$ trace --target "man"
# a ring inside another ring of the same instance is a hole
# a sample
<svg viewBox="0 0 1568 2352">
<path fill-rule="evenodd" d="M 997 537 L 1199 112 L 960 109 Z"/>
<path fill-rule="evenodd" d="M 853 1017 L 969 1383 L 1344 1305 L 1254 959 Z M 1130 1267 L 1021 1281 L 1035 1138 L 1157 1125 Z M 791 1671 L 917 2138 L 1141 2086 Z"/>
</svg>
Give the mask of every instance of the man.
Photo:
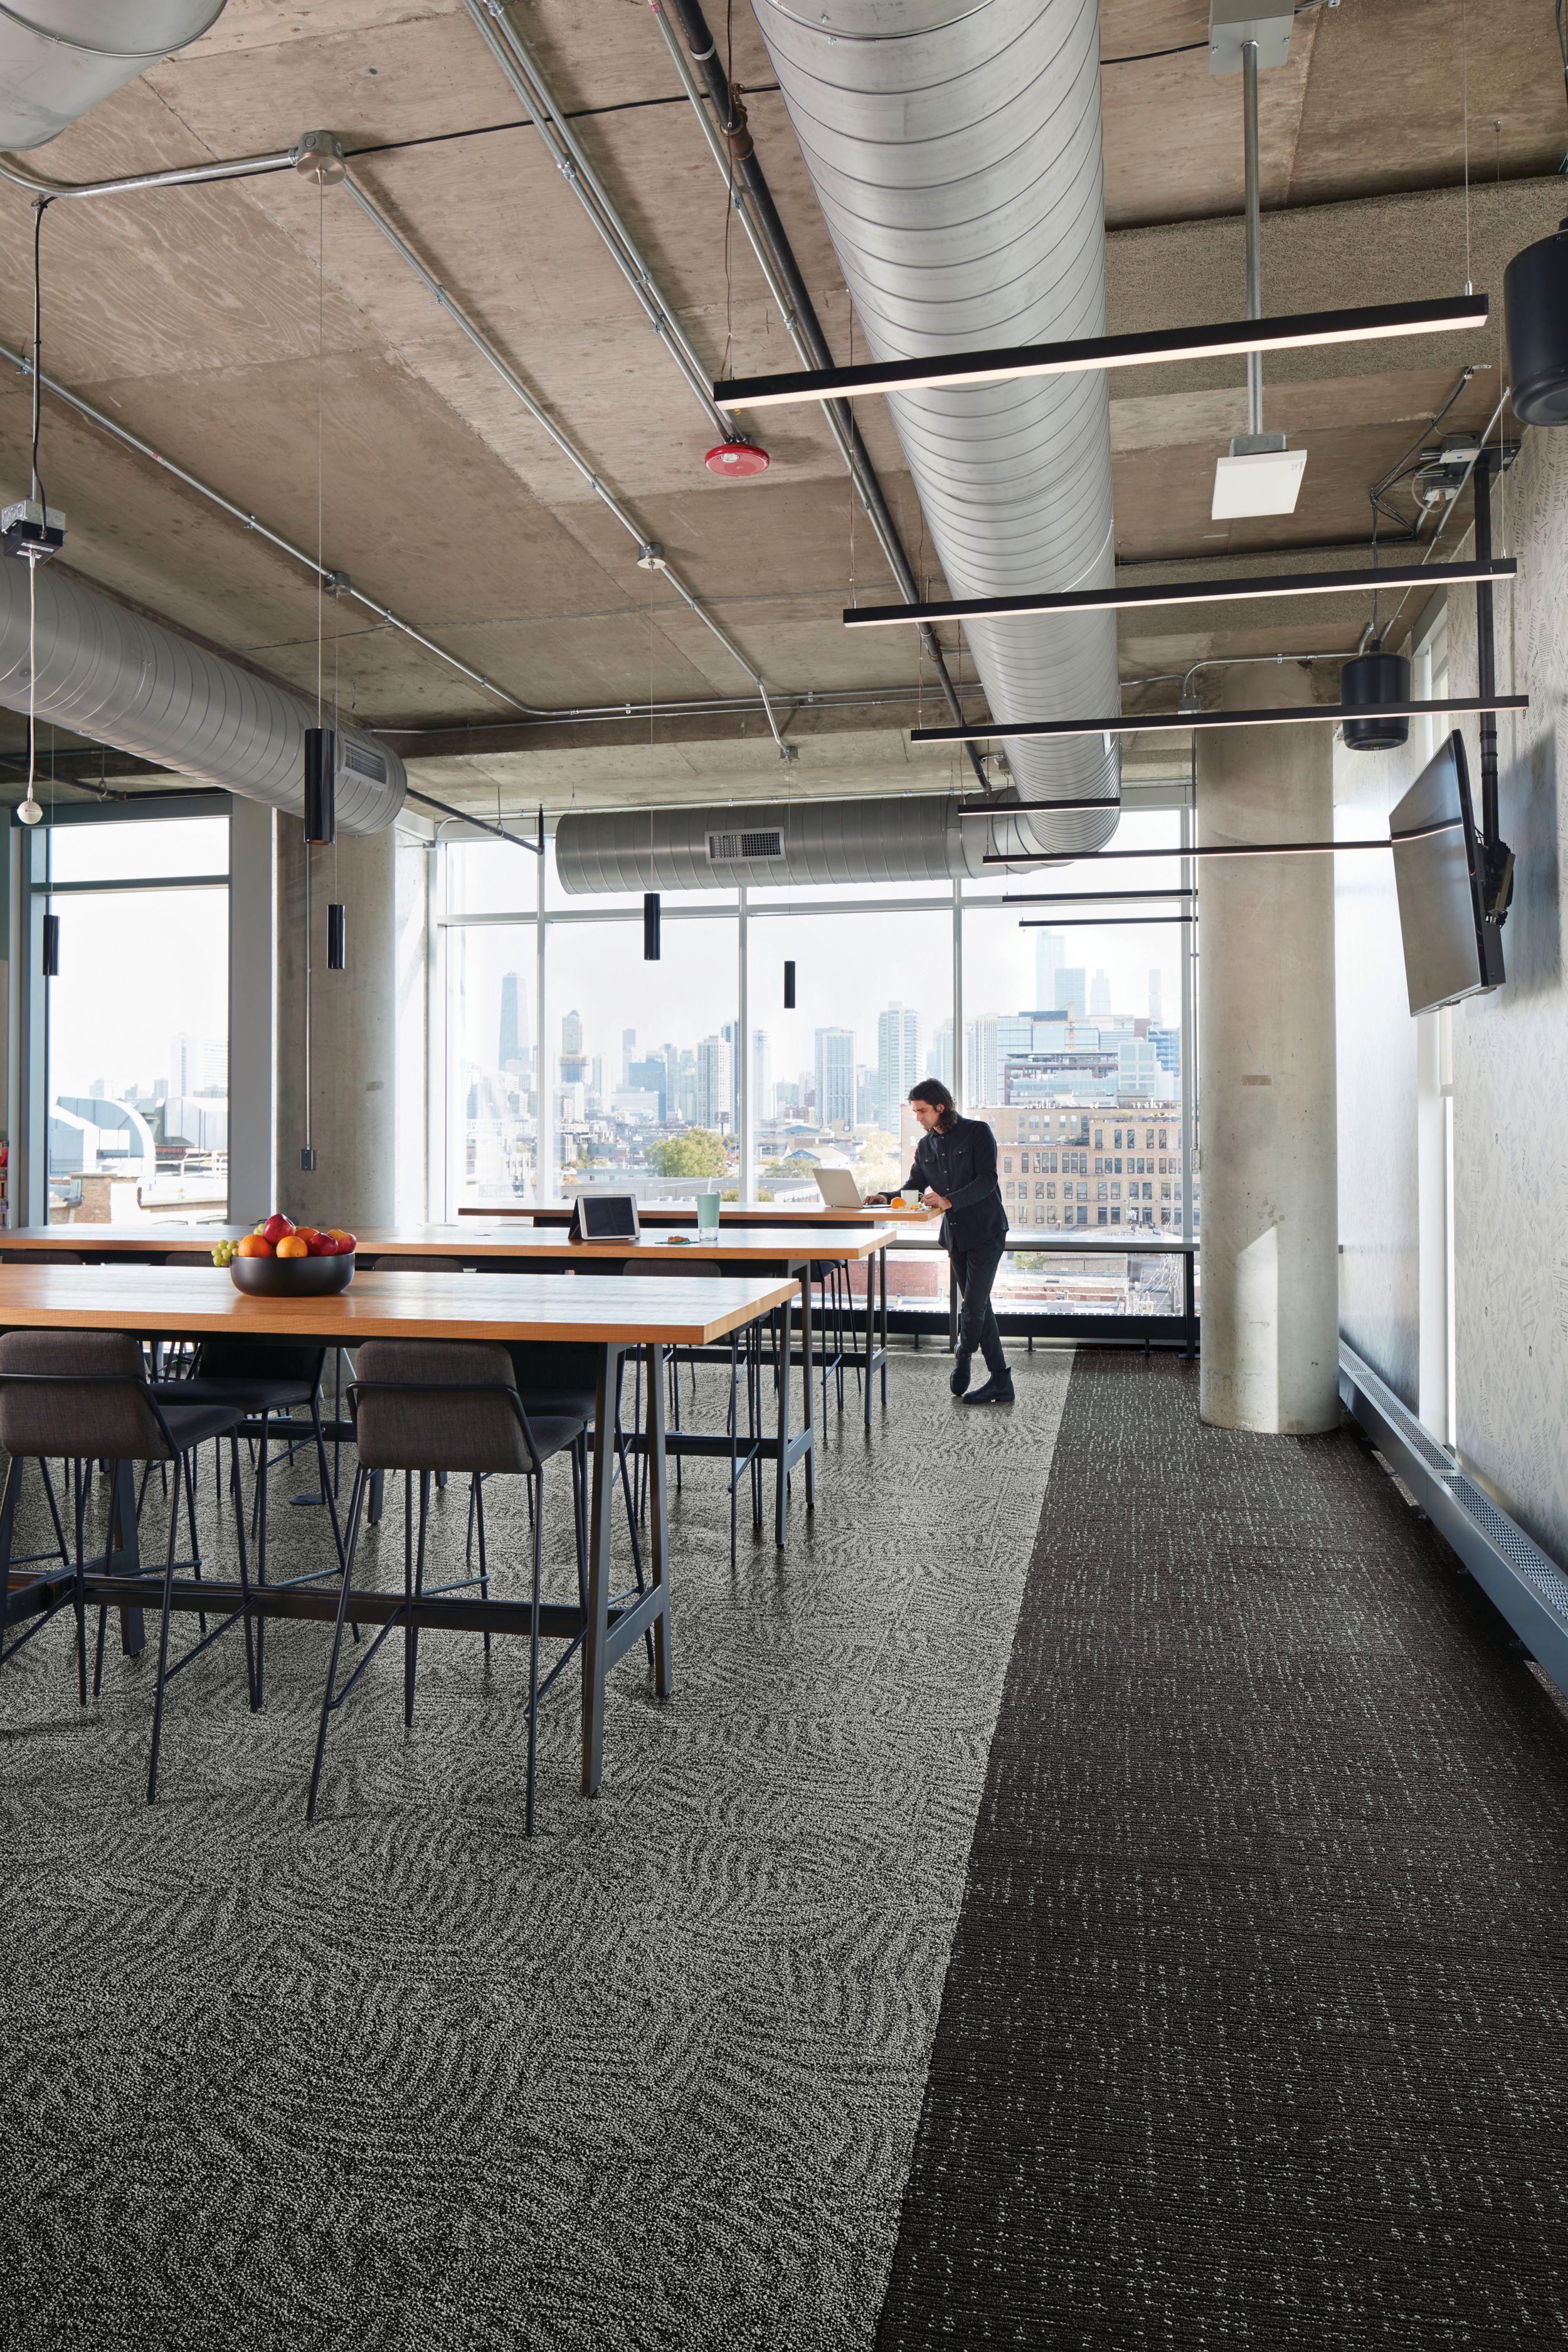
<svg viewBox="0 0 1568 2352">
<path fill-rule="evenodd" d="M 1014 1402 L 1015 1391 L 991 1301 L 992 1286 L 1004 1252 L 1008 1222 L 997 1179 L 996 1140 L 987 1123 L 961 1118 L 950 1090 L 940 1081 L 924 1078 L 912 1088 L 909 1099 L 922 1133 L 904 1190 L 919 1192 L 926 1206 L 943 1212 L 940 1238 L 951 1255 L 961 1298 L 958 1349 L 950 1385 L 954 1395 L 972 1405 Z M 990 1378 L 972 1393 L 968 1393 L 972 1358 L 977 1349 L 982 1353 Z"/>
</svg>

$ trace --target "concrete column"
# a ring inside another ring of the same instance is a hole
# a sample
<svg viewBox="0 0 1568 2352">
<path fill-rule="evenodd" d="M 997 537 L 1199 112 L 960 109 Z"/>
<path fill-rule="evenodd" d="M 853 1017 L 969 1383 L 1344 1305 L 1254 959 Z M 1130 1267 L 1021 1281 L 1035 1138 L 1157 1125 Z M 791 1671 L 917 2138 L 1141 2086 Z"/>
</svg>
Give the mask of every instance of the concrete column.
<svg viewBox="0 0 1568 2352">
<path fill-rule="evenodd" d="M 1332 859 L 1197 859 L 1200 919 L 1199 1040 L 1202 1298 L 1201 1417 L 1215 1426 L 1301 1435 L 1333 1428 L 1337 1420 L 1338 1281 Z M 1331 737 L 1325 725 L 1198 732 L 1196 799 L 1198 845 L 1332 838 Z M 1262 663 L 1225 671 L 1224 707 L 1283 707 L 1313 699 L 1307 668 Z"/>
<path fill-rule="evenodd" d="M 297 818 L 279 822 L 277 864 L 277 1204 L 294 1219 L 354 1229 L 391 1225 L 395 1214 L 395 829 L 363 837 L 341 836 L 334 847 L 305 851 Z M 312 995 L 310 1102 L 316 1164 L 313 1173 L 300 1170 L 305 1133 L 304 887 L 306 856 L 310 858 Z M 331 899 L 346 907 L 347 970 L 331 972 L 326 965 L 326 908 Z"/>
</svg>

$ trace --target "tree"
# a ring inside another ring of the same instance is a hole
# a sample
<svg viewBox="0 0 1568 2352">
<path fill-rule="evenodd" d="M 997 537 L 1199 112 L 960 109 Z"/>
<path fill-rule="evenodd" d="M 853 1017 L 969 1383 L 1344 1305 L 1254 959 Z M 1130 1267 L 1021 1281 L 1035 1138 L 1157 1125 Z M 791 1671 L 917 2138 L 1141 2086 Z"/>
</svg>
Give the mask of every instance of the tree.
<svg viewBox="0 0 1568 2352">
<path fill-rule="evenodd" d="M 721 1176 L 729 1171 L 729 1160 L 721 1137 L 709 1129 L 691 1129 L 678 1136 L 649 1144 L 647 1150 L 647 1163 L 654 1173 L 666 1178 L 703 1178 Z"/>
</svg>

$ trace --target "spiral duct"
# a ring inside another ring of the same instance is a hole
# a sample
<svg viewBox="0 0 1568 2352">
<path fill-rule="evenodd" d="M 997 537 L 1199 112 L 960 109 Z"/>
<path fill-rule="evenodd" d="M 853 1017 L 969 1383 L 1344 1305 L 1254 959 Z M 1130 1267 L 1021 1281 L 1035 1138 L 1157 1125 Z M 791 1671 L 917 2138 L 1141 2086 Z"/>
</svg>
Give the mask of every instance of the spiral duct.
<svg viewBox="0 0 1568 2352">
<path fill-rule="evenodd" d="M 289 813 L 303 814 L 303 730 L 318 723 L 315 706 L 93 592 L 52 563 L 38 565 L 35 583 L 36 710 L 37 719 Z M 353 835 L 377 833 L 394 821 L 404 801 L 405 776 L 402 761 L 391 749 L 363 730 L 338 726 L 336 819 L 340 831 Z M 28 709 L 29 569 L 23 560 L 0 560 L 0 704 L 23 713 Z"/>
<path fill-rule="evenodd" d="M 1098 0 L 752 0 L 771 58 L 873 361 L 1102 334 L 1106 328 Z M 756 874 L 704 860 L 702 874 L 665 872 L 644 818 L 622 837 L 618 816 L 563 820 L 556 853 L 567 888 L 696 887 L 736 881 L 895 879 L 974 870 L 986 851 L 1090 852 L 1109 840 L 1117 826 L 1121 764 L 1116 739 L 1006 739 L 1005 720 L 1120 712 L 1116 615 L 1099 614 L 970 624 L 965 636 L 1003 739 L 1019 808 L 991 825 L 961 824 L 954 803 L 929 798 L 800 804 L 790 810 L 792 848 Z M 1115 572 L 1107 378 L 1099 373 L 898 394 L 890 411 L 952 594 L 963 598 L 1109 585 Z M 683 811 L 656 823 L 653 838 L 723 834 L 751 811 Z M 1107 807 L 1048 814 L 1051 801 L 1100 800 Z"/>
<path fill-rule="evenodd" d="M 167 56 L 196 40 L 215 24 L 226 0 L 6 0 L 0 6 L 0 151 L 27 150 L 45 143 L 108 97 Z"/>
</svg>

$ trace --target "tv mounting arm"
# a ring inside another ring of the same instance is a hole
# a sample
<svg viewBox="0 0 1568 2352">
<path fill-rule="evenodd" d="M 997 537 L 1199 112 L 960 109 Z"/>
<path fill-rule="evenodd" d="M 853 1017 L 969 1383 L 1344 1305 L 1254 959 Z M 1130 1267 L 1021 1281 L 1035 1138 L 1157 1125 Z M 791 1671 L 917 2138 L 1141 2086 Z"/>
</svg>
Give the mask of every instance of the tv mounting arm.
<svg viewBox="0 0 1568 2352">
<path fill-rule="evenodd" d="M 1495 711 L 1483 710 L 1479 717 L 1481 793 L 1481 877 L 1485 920 L 1500 927 L 1506 921 L 1512 893 L 1514 854 L 1500 835 L 1498 723 Z M 1473 471 L 1474 519 L 1474 552 L 1477 560 L 1489 562 L 1492 557 L 1491 486 L 1493 476 L 1506 470 L 1517 453 L 1517 443 L 1483 446 Z M 1478 686 L 1482 698 L 1495 693 L 1496 675 L 1493 589 L 1489 579 L 1476 584 L 1478 631 Z"/>
</svg>

